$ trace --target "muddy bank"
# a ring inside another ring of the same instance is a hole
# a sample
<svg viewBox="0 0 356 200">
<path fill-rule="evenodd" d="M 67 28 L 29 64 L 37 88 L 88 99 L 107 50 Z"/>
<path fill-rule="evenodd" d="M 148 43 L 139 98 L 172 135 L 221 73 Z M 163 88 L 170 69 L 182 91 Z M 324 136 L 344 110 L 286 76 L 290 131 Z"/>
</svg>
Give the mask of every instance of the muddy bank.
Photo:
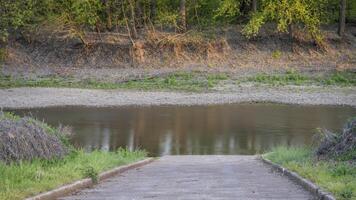
<svg viewBox="0 0 356 200">
<path fill-rule="evenodd" d="M 259 71 L 266 70 L 266 71 L 293 68 L 301 70 L 313 70 L 313 71 L 354 69 L 356 60 L 355 50 L 356 46 L 356 27 L 348 27 L 345 40 L 341 40 L 335 33 L 335 27 L 327 27 L 323 30 L 328 48 L 323 51 L 317 48 L 312 42 L 297 38 L 292 43 L 288 34 L 281 35 L 267 29 L 262 30 L 259 37 L 252 40 L 246 39 L 241 33 L 242 26 L 234 26 L 214 29 L 207 32 L 192 31 L 186 34 L 178 34 L 171 32 L 160 31 L 152 32 L 148 31 L 143 33 L 142 38 L 132 43 L 129 38 L 118 33 L 85 33 L 86 46 L 77 38 L 63 38 L 54 34 L 49 38 L 47 34 L 41 35 L 31 35 L 30 39 L 22 36 L 12 39 L 9 43 L 7 51 L 7 58 L 4 63 L 3 68 L 7 71 L 12 71 L 14 68 L 25 75 L 32 71 L 40 71 L 45 72 L 55 68 L 59 71 L 66 71 L 74 68 L 105 69 L 143 69 L 152 68 L 156 69 L 167 68 L 202 68 L 206 69 L 215 68 L 241 71 L 247 69 Z M 213 35 L 213 39 L 204 35 Z"/>
<path fill-rule="evenodd" d="M 20 108 L 50 107 L 53 106 L 87 106 L 104 107 L 115 106 L 138 105 L 202 105 L 231 103 L 254 102 L 270 102 L 290 104 L 313 105 L 346 105 L 356 107 L 356 88 L 330 88 L 308 87 L 264 87 L 240 86 L 228 91 L 224 90 L 219 92 L 199 93 L 163 92 L 147 92 L 135 91 L 113 90 L 99 90 L 79 89 L 57 88 L 24 88 L 6 89 L 0 90 L 0 107 L 13 109 Z"/>
</svg>

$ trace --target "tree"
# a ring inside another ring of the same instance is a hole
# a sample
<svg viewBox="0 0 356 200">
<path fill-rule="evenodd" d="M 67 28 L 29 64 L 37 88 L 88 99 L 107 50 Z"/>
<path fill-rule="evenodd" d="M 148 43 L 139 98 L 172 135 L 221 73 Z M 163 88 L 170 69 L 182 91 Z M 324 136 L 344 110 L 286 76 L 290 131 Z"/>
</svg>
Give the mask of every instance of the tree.
<svg viewBox="0 0 356 200">
<path fill-rule="evenodd" d="M 252 12 L 255 12 L 253 13 L 257 12 L 257 0 L 252 0 L 251 4 L 252 2 Z"/>
<path fill-rule="evenodd" d="M 345 32 L 346 15 L 346 0 L 340 0 L 340 6 L 339 21 L 338 34 L 341 36 L 343 36 Z"/>
<path fill-rule="evenodd" d="M 32 18 L 34 15 L 34 4 L 33 0 L 16 1 L 10 0 L 3 0 L 1 1 L 0 10 L 0 48 L 4 48 L 4 47 L 7 43 L 9 32 L 17 29 L 28 23 Z"/>
<path fill-rule="evenodd" d="M 136 18 L 135 16 L 136 22 L 136 28 L 142 28 L 144 24 L 144 19 L 143 2 L 141 0 L 137 0 L 135 1 L 136 3 L 135 8 L 135 12 Z"/>
<path fill-rule="evenodd" d="M 259 11 L 253 14 L 252 18 L 250 20 L 243 30 L 243 34 L 249 38 L 257 35 L 262 25 L 269 21 L 276 22 L 277 24 L 277 31 L 282 32 L 291 33 L 293 25 L 301 26 L 306 29 L 307 33 L 311 36 L 318 45 L 322 45 L 323 39 L 320 29 L 320 26 L 322 22 L 322 17 L 325 12 L 325 0 L 284 0 L 280 1 L 272 0 L 263 0 L 262 3 L 263 3 Z"/>
<path fill-rule="evenodd" d="M 214 18 L 215 20 L 219 20 L 225 22 L 233 22 L 237 20 L 241 15 L 242 14 L 240 11 L 241 4 L 241 0 L 235 1 L 237 0 L 223 0 L 225 1 L 221 1 L 220 4 L 216 10 L 215 8 L 215 14 Z"/>
<path fill-rule="evenodd" d="M 150 5 L 150 19 L 153 24 L 154 24 L 157 14 L 157 0 L 151 0 Z"/>
<path fill-rule="evenodd" d="M 130 16 L 130 25 L 129 29 L 130 35 L 131 38 L 136 39 L 138 35 L 137 33 L 136 26 L 135 11 L 135 7 L 134 0 L 128 0 L 129 4 Z"/>
<path fill-rule="evenodd" d="M 186 0 L 180 0 L 179 15 L 179 24 L 178 22 L 179 27 L 179 31 L 184 33 L 184 31 L 185 33 L 187 29 L 186 18 Z"/>
<path fill-rule="evenodd" d="M 103 7 L 105 7 L 106 17 L 106 26 L 108 30 L 111 30 L 113 26 L 112 23 L 112 16 L 111 7 L 109 3 L 109 0 L 102 0 Z"/>
</svg>

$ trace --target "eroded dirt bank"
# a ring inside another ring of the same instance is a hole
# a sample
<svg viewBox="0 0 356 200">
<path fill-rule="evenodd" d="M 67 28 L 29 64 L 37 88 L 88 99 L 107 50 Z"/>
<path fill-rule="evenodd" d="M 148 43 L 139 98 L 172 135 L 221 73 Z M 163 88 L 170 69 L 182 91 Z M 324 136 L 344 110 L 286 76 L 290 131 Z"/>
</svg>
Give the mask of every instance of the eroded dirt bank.
<svg viewBox="0 0 356 200">
<path fill-rule="evenodd" d="M 10 109 L 58 106 L 87 106 L 104 107 L 115 106 L 138 105 L 202 105 L 231 103 L 254 102 L 270 102 L 291 104 L 312 105 L 346 105 L 356 107 L 356 88 L 338 88 L 300 87 L 285 86 L 283 87 L 266 87 L 240 86 L 233 89 L 206 93 L 161 92 L 148 92 L 136 91 L 114 90 L 98 90 L 80 89 L 58 88 L 24 88 L 4 89 L 0 90 L 0 107 Z"/>
</svg>

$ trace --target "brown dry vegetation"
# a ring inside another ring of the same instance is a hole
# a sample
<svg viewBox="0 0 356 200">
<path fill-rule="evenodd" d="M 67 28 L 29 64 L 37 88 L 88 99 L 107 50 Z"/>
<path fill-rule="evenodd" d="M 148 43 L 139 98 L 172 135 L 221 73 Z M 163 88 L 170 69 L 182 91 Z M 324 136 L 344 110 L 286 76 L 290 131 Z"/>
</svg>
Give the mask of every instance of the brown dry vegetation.
<svg viewBox="0 0 356 200">
<path fill-rule="evenodd" d="M 46 29 L 30 34 L 22 34 L 10 41 L 7 51 L 7 58 L 3 67 L 4 72 L 15 68 L 19 71 L 26 71 L 36 68 L 44 68 L 48 67 L 62 71 L 72 68 L 112 68 L 119 69 L 132 67 L 142 69 L 182 68 L 225 69 L 236 71 L 248 69 L 252 71 L 265 71 L 295 68 L 302 71 L 320 71 L 356 69 L 356 27 L 348 27 L 348 32 L 343 40 L 336 34 L 333 27 L 327 27 L 323 29 L 325 36 L 326 46 L 324 50 L 318 49 L 303 32 L 295 32 L 293 43 L 288 34 L 282 35 L 274 31 L 272 24 L 261 31 L 260 36 L 251 40 L 246 39 L 241 33 L 241 26 L 237 26 L 201 31 L 189 31 L 183 34 L 179 34 L 167 31 L 150 29 L 141 31 L 139 39 L 133 40 L 125 33 L 97 33 L 89 32 L 73 34 L 71 30 L 54 32 L 49 33 Z"/>
<path fill-rule="evenodd" d="M 40 122 L 28 117 L 20 118 L 7 113 L 0 112 L 0 162 L 8 163 L 26 161 L 37 159 L 46 159 L 48 160 L 57 158 L 61 158 L 68 153 L 68 149 L 61 140 L 61 136 L 58 135 L 58 131 Z"/>
</svg>

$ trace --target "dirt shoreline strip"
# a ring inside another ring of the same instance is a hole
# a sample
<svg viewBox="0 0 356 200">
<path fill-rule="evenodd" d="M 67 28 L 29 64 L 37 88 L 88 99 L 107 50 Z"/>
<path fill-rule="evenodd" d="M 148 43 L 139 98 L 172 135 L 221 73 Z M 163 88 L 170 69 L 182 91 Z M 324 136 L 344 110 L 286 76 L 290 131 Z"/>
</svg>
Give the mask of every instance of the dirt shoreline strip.
<svg viewBox="0 0 356 200">
<path fill-rule="evenodd" d="M 230 91 L 199 93 L 169 92 L 151 92 L 118 90 L 102 90 L 82 89 L 60 88 L 22 88 L 0 89 L 0 108 L 6 109 L 34 108 L 60 106 L 82 106 L 103 107 L 122 106 L 137 105 L 141 106 L 160 105 L 199 105 L 222 104 L 233 103 L 256 102 L 269 102 L 289 104 L 310 105 L 343 105 L 356 107 L 356 88 L 324 88 L 302 87 L 240 87 Z"/>
</svg>

